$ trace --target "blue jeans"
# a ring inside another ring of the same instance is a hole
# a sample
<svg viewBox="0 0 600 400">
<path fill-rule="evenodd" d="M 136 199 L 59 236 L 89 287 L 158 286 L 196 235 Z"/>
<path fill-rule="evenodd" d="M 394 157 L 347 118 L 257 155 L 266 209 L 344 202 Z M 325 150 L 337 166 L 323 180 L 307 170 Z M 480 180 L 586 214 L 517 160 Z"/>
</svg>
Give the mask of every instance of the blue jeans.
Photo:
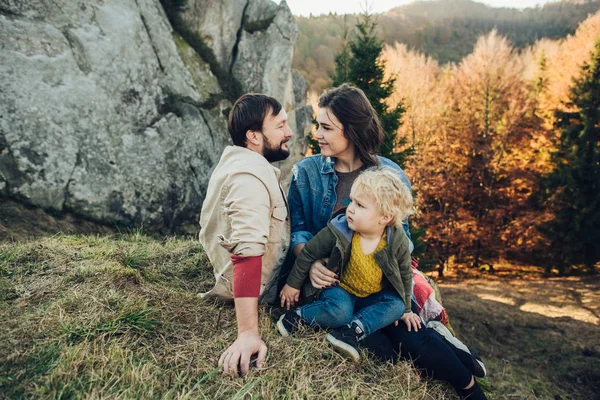
<svg viewBox="0 0 600 400">
<path fill-rule="evenodd" d="M 299 308 L 300 315 L 307 324 L 324 328 L 336 328 L 356 322 L 363 330 L 366 336 L 398 320 L 404 314 L 405 306 L 400 296 L 394 290 L 384 290 L 366 297 L 361 298 L 351 294 L 339 286 L 324 288 L 319 300 Z"/>
</svg>

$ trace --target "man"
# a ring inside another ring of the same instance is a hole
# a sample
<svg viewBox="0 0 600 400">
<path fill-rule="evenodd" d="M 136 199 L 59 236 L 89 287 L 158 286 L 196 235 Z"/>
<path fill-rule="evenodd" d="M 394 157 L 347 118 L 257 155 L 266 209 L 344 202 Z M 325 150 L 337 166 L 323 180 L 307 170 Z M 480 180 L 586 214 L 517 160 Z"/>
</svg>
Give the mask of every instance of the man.
<svg viewBox="0 0 600 400">
<path fill-rule="evenodd" d="M 238 335 L 236 341 L 220 356 L 219 363 L 224 373 L 237 376 L 239 367 L 243 375 L 247 373 L 252 355 L 258 353 L 256 364 L 259 369 L 265 361 L 267 349 L 261 337 L 258 324 L 258 302 L 271 303 L 276 300 L 277 276 L 289 248 L 290 232 L 287 201 L 279 182 L 280 171 L 269 163 L 286 159 L 289 155 L 288 142 L 293 135 L 287 123 L 287 114 L 278 101 L 271 97 L 260 94 L 245 94 L 236 101 L 228 118 L 228 128 L 234 145 L 226 147 L 210 179 L 200 218 L 200 240 L 214 269 L 216 283 L 213 289 L 200 296 L 234 301 L 238 326 Z"/>
</svg>

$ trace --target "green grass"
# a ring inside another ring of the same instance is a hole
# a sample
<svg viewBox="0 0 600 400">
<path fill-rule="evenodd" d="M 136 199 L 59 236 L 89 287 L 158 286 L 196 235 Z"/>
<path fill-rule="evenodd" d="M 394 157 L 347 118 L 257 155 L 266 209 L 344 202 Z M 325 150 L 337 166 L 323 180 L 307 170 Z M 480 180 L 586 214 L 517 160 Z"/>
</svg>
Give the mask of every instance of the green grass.
<svg viewBox="0 0 600 400">
<path fill-rule="evenodd" d="M 157 239 L 135 232 L 111 237 L 62 235 L 25 242 L 0 244 L 0 362 L 0 398 L 81 399 L 85 398 L 152 399 L 230 399 L 269 398 L 304 399 L 359 398 L 430 399 L 456 398 L 445 384 L 420 380 L 414 369 L 407 363 L 385 364 L 366 358 L 358 364 L 351 364 L 333 351 L 324 340 L 324 333 L 307 330 L 292 339 L 283 338 L 275 333 L 268 308 L 261 308 L 259 317 L 263 336 L 270 350 L 265 369 L 251 371 L 245 379 L 224 377 L 217 366 L 219 355 L 237 336 L 234 309 L 200 301 L 196 294 L 213 286 L 212 270 L 198 241 L 172 238 Z"/>
</svg>

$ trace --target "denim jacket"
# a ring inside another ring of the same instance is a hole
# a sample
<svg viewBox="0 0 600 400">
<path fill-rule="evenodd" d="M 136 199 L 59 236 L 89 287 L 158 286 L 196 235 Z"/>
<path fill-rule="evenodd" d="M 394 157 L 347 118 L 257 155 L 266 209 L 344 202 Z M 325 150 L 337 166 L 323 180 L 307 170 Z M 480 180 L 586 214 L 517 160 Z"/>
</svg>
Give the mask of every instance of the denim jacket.
<svg viewBox="0 0 600 400">
<path fill-rule="evenodd" d="M 291 183 L 289 188 L 288 201 L 291 217 L 291 250 L 298 244 L 307 242 L 321 230 L 326 227 L 331 218 L 336 202 L 336 187 L 338 179 L 334 169 L 334 160 L 330 157 L 324 157 L 320 155 L 314 155 L 303 159 L 293 166 Z M 378 156 L 380 167 L 391 167 L 397 170 L 403 182 L 411 188 L 407 175 L 399 166 L 389 159 Z M 409 247 L 411 254 L 414 246 L 410 239 L 410 234 L 408 228 L 408 221 L 406 218 L 403 222 L 403 227 L 409 239 Z"/>
</svg>

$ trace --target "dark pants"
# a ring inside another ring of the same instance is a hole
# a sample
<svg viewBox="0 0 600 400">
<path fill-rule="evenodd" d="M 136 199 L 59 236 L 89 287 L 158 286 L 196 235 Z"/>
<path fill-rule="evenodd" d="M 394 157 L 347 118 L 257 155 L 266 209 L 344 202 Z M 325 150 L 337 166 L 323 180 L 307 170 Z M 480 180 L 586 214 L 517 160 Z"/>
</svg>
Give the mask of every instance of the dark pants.
<svg viewBox="0 0 600 400">
<path fill-rule="evenodd" d="M 362 340 L 361 345 L 366 348 L 378 358 L 383 360 L 396 362 L 399 357 L 406 360 L 412 360 L 414 364 L 421 372 L 429 377 L 449 382 L 454 388 L 459 389 L 465 388 L 471 382 L 473 365 L 471 358 L 461 351 L 446 343 L 440 334 L 432 329 L 424 329 L 423 324 L 417 332 L 413 331 L 409 332 L 405 324 L 401 320 L 397 326 L 390 325 Z"/>
</svg>

